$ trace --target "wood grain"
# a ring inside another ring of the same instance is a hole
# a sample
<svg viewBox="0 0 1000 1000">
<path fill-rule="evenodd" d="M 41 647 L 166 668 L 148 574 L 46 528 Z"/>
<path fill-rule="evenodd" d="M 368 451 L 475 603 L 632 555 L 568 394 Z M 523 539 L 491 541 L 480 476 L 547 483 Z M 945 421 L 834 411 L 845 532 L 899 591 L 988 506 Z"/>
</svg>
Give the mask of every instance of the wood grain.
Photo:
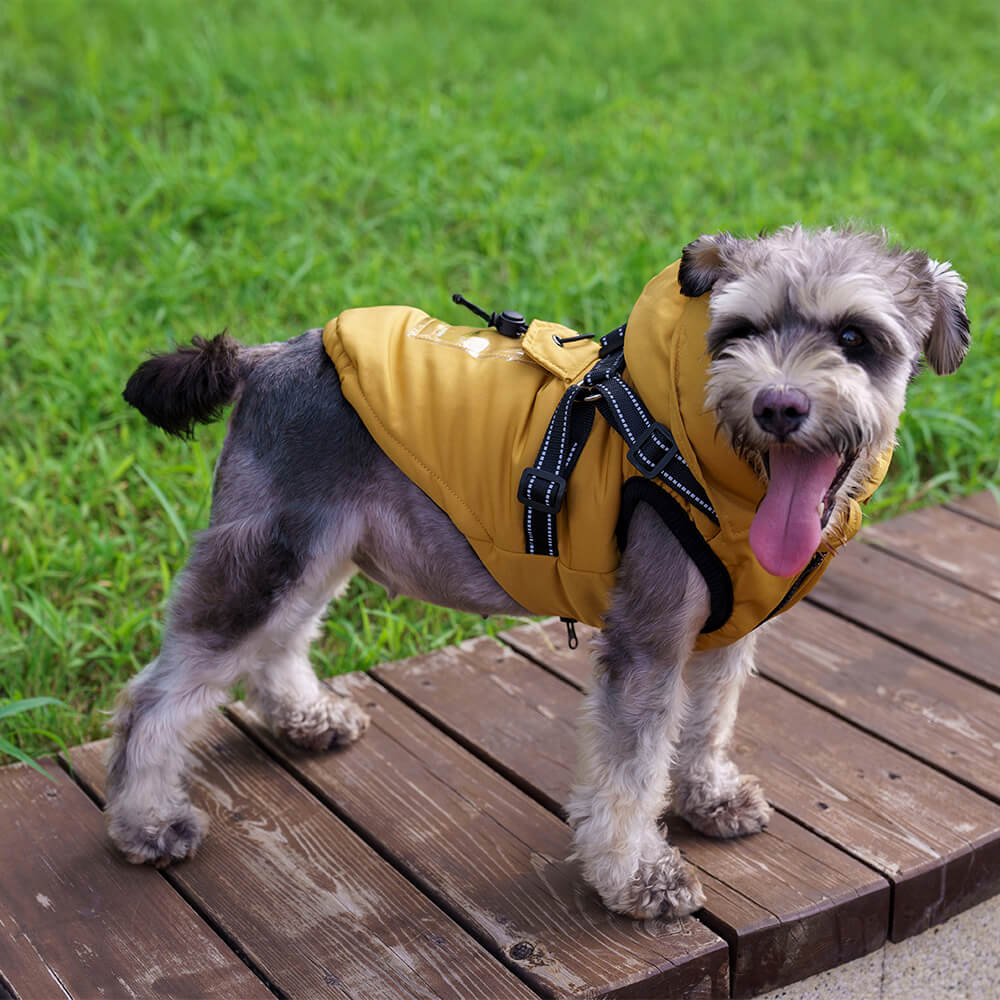
<svg viewBox="0 0 1000 1000">
<path fill-rule="evenodd" d="M 742 766 L 760 776 L 770 800 L 784 812 L 885 875 L 894 884 L 891 936 L 895 941 L 919 932 L 1000 890 L 1000 808 L 942 774 L 760 677 L 747 685 L 736 726 L 735 753 Z"/>
<path fill-rule="evenodd" d="M 1000 600 L 1000 531 L 972 518 L 941 508 L 928 508 L 864 528 L 862 539 L 889 553 L 932 571 L 986 597 Z"/>
<path fill-rule="evenodd" d="M 0 769 L 0 974 L 19 998 L 67 997 L 126 996 L 272 998 L 266 987 L 154 869 L 132 867 L 113 854 L 105 834 L 102 813 L 52 760 L 42 761 L 54 781 L 21 763 Z"/>
<path fill-rule="evenodd" d="M 790 611 L 780 625 L 763 633 L 758 646 L 757 662 L 761 673 L 898 747 L 975 787 L 995 800 L 1000 800 L 1000 696 L 819 608 L 803 604 Z"/>
<path fill-rule="evenodd" d="M 169 869 L 169 876 L 225 932 L 283 994 L 290 997 L 419 998 L 445 997 L 460 1000 L 480 989 L 492 995 L 528 998 L 533 994 L 519 982 L 230 722 L 219 715 L 198 748 L 193 800 L 210 814 L 212 828 L 197 856 Z M 70 751 L 79 776 L 99 793 L 103 792 L 102 744 L 93 744 Z"/>
<path fill-rule="evenodd" d="M 728 951 L 723 941 L 695 920 L 634 922 L 613 916 L 579 882 L 576 866 L 568 861 L 569 836 L 567 827 L 364 674 L 341 677 L 372 715 L 373 728 L 345 753 L 311 756 L 276 745 L 243 707 L 236 708 L 239 718 L 299 778 L 352 822 L 422 889 L 454 913 L 540 993 L 559 996 L 714 996 L 728 992 Z M 469 706 L 469 711 L 491 711 L 496 705 Z"/>
<path fill-rule="evenodd" d="M 946 509 L 975 518 L 992 527 L 1000 528 L 1000 503 L 994 493 L 988 490 L 946 504 Z"/>
<path fill-rule="evenodd" d="M 1000 808 L 913 758 L 763 679 L 749 683 L 738 715 L 736 749 L 744 769 L 761 776 L 767 797 L 791 817 L 882 873 L 895 886 L 890 934 L 895 941 L 918 932 L 994 894 L 1000 887 Z M 540 628 L 531 626 L 504 634 L 503 638 L 544 657 L 547 646 L 559 646 L 558 622 L 546 622 Z M 585 654 L 563 648 L 558 652 L 561 672 L 583 679 L 589 674 Z M 773 629 L 774 642 L 780 644 L 783 626 L 805 610 L 794 608 Z"/>
<path fill-rule="evenodd" d="M 557 619 L 548 619 L 507 630 L 500 635 L 501 641 L 548 671 L 562 678 L 582 690 L 586 690 L 589 686 L 593 670 L 592 659 L 593 653 L 592 644 L 599 630 L 580 624 L 576 626 L 579 642 L 577 649 L 570 649 L 567 643 L 565 626 Z"/>
<path fill-rule="evenodd" d="M 819 584 L 807 598 L 807 602 L 824 607 L 996 689 L 1000 689 L 1000 660 L 995 649 L 995 638 L 1000 632 L 1000 603 L 869 545 L 855 544 L 842 549 Z M 779 635 L 786 622 L 794 621 L 799 608 L 793 608 L 775 624 L 774 631 Z"/>
<path fill-rule="evenodd" d="M 670 820 L 671 837 L 701 872 L 709 903 L 700 916 L 731 944 L 733 985 L 739 996 L 783 985 L 880 946 L 888 928 L 888 883 L 848 856 L 780 816 L 767 833 L 740 841 L 718 842 L 697 835 L 678 820 Z M 536 798 L 558 811 L 569 790 L 575 753 L 573 729 L 581 698 L 578 690 L 491 639 L 478 639 L 448 650 L 377 668 L 379 678 L 498 770 L 518 773 L 518 782 Z M 526 631 L 544 647 L 543 631 L 530 626 Z"/>
</svg>

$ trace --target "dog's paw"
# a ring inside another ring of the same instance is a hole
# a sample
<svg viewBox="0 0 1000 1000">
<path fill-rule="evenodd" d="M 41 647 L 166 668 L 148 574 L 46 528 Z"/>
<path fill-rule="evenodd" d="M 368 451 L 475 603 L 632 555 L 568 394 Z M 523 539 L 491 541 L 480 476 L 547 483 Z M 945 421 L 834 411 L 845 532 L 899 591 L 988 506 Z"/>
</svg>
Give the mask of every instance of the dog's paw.
<svg viewBox="0 0 1000 1000">
<path fill-rule="evenodd" d="M 755 776 L 742 774 L 734 786 L 728 789 L 720 797 L 717 790 L 708 791 L 704 786 L 680 784 L 676 790 L 674 804 L 676 811 L 697 830 L 705 835 L 720 838 L 731 838 L 760 832 L 765 829 L 773 813 Z"/>
<path fill-rule="evenodd" d="M 680 855 L 676 849 L 667 847 L 666 852 L 653 862 L 642 862 L 622 892 L 616 894 L 614 898 L 604 900 L 610 909 L 636 919 L 676 919 L 687 915 L 701 908 L 705 902 L 705 896 L 696 872 Z"/>
<path fill-rule="evenodd" d="M 107 829 L 111 840 L 128 861 L 135 864 L 149 863 L 160 869 L 174 862 L 193 857 L 204 838 L 208 828 L 208 818 L 203 811 L 189 805 L 184 811 L 172 817 L 149 819 L 143 822 L 129 822 L 113 810 L 107 813 Z"/>
<path fill-rule="evenodd" d="M 307 706 L 288 709 L 282 712 L 274 722 L 275 728 L 292 743 L 304 749 L 319 751 L 348 744 L 360 738 L 370 725 L 370 717 L 350 698 L 325 690 L 319 700 Z"/>
</svg>

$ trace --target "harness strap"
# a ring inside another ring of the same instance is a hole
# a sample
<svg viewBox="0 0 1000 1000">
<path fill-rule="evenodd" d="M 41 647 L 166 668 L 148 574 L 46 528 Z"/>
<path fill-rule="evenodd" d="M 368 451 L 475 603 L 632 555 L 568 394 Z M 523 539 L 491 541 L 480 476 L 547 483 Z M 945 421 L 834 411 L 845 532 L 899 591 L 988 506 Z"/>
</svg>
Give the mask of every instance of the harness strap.
<svg viewBox="0 0 1000 1000">
<path fill-rule="evenodd" d="M 571 386 L 564 394 L 551 419 L 534 465 L 523 470 L 516 497 L 525 507 L 524 521 L 525 549 L 528 554 L 558 556 L 556 518 L 566 493 L 568 480 L 592 428 L 595 407 L 629 446 L 628 459 L 646 479 L 659 479 L 678 492 L 716 523 L 718 518 L 704 489 L 694 476 L 681 455 L 669 430 L 654 420 L 638 395 L 623 379 L 625 324 L 601 338 L 599 359 L 579 383 Z"/>
</svg>

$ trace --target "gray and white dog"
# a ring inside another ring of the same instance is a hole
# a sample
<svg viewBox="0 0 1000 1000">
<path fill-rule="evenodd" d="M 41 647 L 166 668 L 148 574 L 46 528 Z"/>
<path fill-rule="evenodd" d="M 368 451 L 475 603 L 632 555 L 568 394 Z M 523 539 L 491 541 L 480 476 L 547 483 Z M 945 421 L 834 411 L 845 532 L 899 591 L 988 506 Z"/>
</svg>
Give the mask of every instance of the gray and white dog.
<svg viewBox="0 0 1000 1000">
<path fill-rule="evenodd" d="M 187 744 L 197 723 L 242 678 L 255 709 L 276 733 L 303 747 L 322 749 L 356 740 L 369 724 L 361 708 L 318 682 L 307 654 L 327 605 L 358 569 L 394 592 L 482 615 L 526 613 L 488 574 L 465 538 L 436 506 L 385 457 L 345 398 L 317 329 L 285 342 L 244 348 L 223 335 L 144 362 L 130 380 L 125 395 L 153 423 L 179 435 L 236 403 L 216 470 L 211 517 L 173 591 L 161 653 L 123 691 L 115 717 L 107 786 L 108 833 L 129 860 L 164 865 L 194 853 L 207 824 L 186 793 Z M 808 231 L 796 226 L 754 240 L 706 234 L 686 247 L 679 272 L 682 292 L 710 296 L 708 405 L 722 434 L 766 482 L 768 452 L 776 446 L 842 456 L 829 508 L 856 494 L 875 458 L 892 444 L 908 384 L 918 370 L 921 353 L 937 374 L 955 372 L 970 345 L 964 283 L 950 265 L 888 244 L 884 234 L 845 230 Z M 661 819 L 668 805 L 706 835 L 730 837 L 762 830 L 771 812 L 756 779 L 740 774 L 728 751 L 741 686 L 753 669 L 754 634 L 720 650 L 692 651 L 710 609 L 703 578 L 656 514 L 641 504 L 632 522 L 605 625 L 596 644 L 596 677 L 582 717 L 578 774 L 568 809 L 583 875 L 611 910 L 639 918 L 680 916 L 701 907 L 704 897 L 696 875 L 667 840 Z M 787 421 L 755 403 L 788 396 Z"/>
</svg>

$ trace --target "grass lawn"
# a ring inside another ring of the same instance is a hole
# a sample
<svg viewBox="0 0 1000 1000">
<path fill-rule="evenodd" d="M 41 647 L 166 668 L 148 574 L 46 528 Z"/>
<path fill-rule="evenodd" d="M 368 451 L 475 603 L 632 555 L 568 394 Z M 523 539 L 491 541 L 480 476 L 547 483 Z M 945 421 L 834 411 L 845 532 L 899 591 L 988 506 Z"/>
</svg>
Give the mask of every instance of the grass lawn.
<svg viewBox="0 0 1000 1000">
<path fill-rule="evenodd" d="M 897 239 L 952 261 L 968 282 L 975 347 L 959 374 L 947 380 L 925 374 L 914 384 L 893 470 L 871 513 L 885 516 L 998 480 L 1000 369 L 996 363 L 1000 298 L 1000 10 L 994 0 L 732 3 L 637 0 L 625 5 L 509 0 L 425 0 L 412 6 L 380 0 L 175 3 L 171 0 L 3 0 L 0 20 L 0 700 L 51 694 L 69 703 L 4 720 L 3 734 L 32 752 L 101 735 L 102 714 L 125 679 L 155 654 L 170 579 L 182 567 L 191 534 L 205 523 L 212 467 L 223 426 L 201 429 L 194 444 L 168 439 L 123 405 L 120 387 L 145 352 L 227 327 L 247 343 L 286 338 L 348 306 L 407 301 L 456 322 L 468 320 L 449 292 L 600 333 L 620 323 L 645 281 L 704 231 L 751 232 L 797 220 L 816 225 L 850 219 L 886 225 Z M 314 656 L 324 673 L 371 665 L 501 625 L 386 596 L 358 580 L 331 618 Z"/>
</svg>

